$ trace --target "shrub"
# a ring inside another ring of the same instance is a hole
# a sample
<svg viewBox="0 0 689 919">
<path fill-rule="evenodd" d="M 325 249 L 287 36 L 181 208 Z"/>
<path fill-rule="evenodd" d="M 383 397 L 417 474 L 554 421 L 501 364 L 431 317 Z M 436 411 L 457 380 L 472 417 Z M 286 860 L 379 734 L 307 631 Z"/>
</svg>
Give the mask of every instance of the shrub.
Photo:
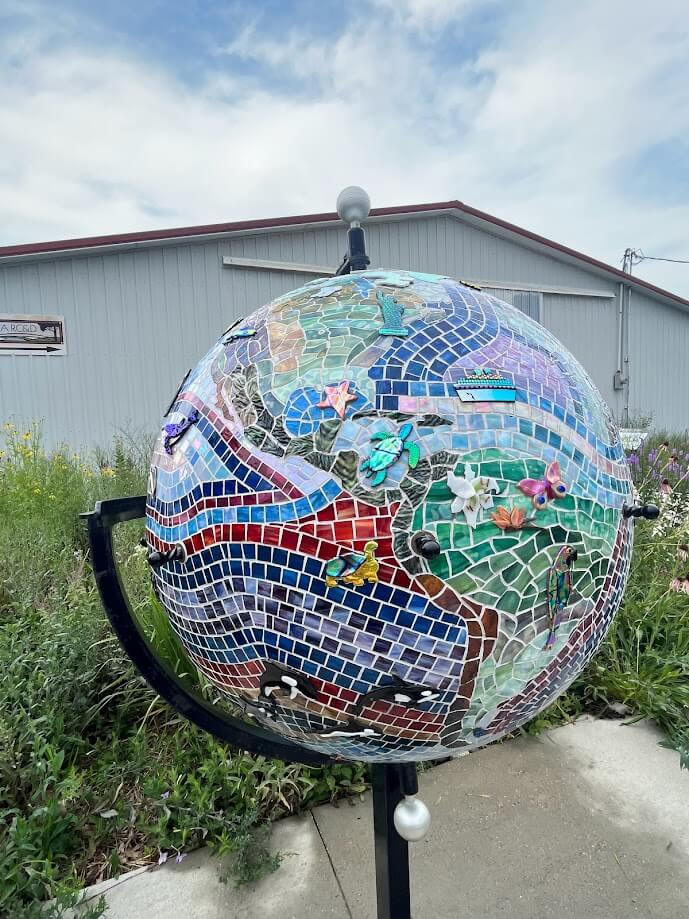
<svg viewBox="0 0 689 919">
<path fill-rule="evenodd" d="M 61 892 L 52 914 L 58 918 L 71 901 L 70 891 L 128 869 L 184 853 L 205 842 L 229 857 L 237 880 L 254 879 L 277 865 L 260 831 L 266 822 L 307 805 L 365 788 L 363 767 L 305 768 L 235 753 L 175 715 L 142 681 L 124 655 L 105 618 L 88 565 L 84 527 L 77 515 L 102 498 L 145 491 L 146 461 L 119 443 L 110 457 L 84 458 L 62 449 L 48 454 L 41 448 L 39 431 L 19 432 L 7 425 L 0 458 L 0 554 L 3 560 L 0 605 L 0 851 L 0 915 L 34 916 L 33 904 Z M 116 543 L 121 567 L 141 621 L 158 652 L 192 686 L 198 682 L 150 589 L 144 551 L 137 545 L 142 526 L 135 522 L 121 528 Z"/>
<path fill-rule="evenodd" d="M 144 492 L 148 453 L 120 441 L 109 456 L 81 457 L 65 449 L 48 453 L 42 449 L 39 430 L 17 431 L 9 425 L 0 448 L 0 690 L 0 914 L 29 919 L 38 918 L 41 900 L 60 895 L 47 915 L 60 919 L 79 887 L 144 864 L 183 856 L 205 842 L 229 858 L 236 880 L 257 878 L 278 864 L 266 847 L 265 823 L 311 804 L 364 790 L 367 771 L 358 763 L 312 769 L 234 753 L 177 716 L 148 688 L 125 657 L 104 616 L 89 569 L 85 531 L 77 516 L 103 498 Z M 588 709 L 603 713 L 619 707 L 657 720 L 689 766 L 689 596 L 671 585 L 689 566 L 678 555 L 678 546 L 687 543 L 687 479 L 678 471 L 669 494 L 658 496 L 660 480 L 652 474 L 680 449 L 677 443 L 661 448 L 662 460 L 653 459 L 650 452 L 663 441 L 655 437 L 633 469 L 640 495 L 662 501 L 666 512 L 658 523 L 638 525 L 632 572 L 624 604 L 603 648 L 570 692 L 533 723 L 531 730 Z M 191 669 L 162 609 L 152 597 L 144 552 L 138 545 L 142 525 L 135 521 L 117 529 L 116 550 L 137 614 L 156 649 L 190 687 L 207 690 L 197 672 Z"/>
</svg>

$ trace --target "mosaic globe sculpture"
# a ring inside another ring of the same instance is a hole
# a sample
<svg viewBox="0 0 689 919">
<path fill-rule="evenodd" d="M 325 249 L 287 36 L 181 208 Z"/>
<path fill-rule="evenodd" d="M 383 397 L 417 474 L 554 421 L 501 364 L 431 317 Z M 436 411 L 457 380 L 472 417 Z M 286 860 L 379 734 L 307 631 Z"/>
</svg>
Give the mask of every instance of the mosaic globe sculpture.
<svg viewBox="0 0 689 919">
<path fill-rule="evenodd" d="M 491 742 L 527 721 L 565 689 L 597 649 L 620 603 L 630 561 L 633 522 L 621 513 L 633 492 L 622 446 L 605 404 L 582 367 L 548 331 L 510 305 L 450 278 L 404 271 L 368 271 L 307 283 L 232 326 L 183 382 L 171 405 L 154 452 L 147 505 L 147 537 L 155 556 L 154 585 L 175 630 L 196 666 L 239 708 L 273 731 L 330 756 L 386 762 L 440 758 Z"/>
</svg>

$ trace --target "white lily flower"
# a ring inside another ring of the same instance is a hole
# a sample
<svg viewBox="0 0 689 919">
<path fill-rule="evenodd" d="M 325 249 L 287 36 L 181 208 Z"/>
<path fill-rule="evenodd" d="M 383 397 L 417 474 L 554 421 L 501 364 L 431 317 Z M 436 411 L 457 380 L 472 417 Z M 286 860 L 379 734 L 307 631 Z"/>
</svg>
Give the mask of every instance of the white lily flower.
<svg viewBox="0 0 689 919">
<path fill-rule="evenodd" d="M 448 487 L 455 496 L 451 506 L 452 513 L 464 513 L 467 524 L 471 529 L 475 528 L 479 520 L 479 516 L 482 511 L 493 507 L 493 495 L 499 496 L 499 487 L 496 479 L 483 476 L 475 476 L 471 465 L 466 465 L 464 476 L 458 476 L 448 471 L 447 480 Z"/>
</svg>

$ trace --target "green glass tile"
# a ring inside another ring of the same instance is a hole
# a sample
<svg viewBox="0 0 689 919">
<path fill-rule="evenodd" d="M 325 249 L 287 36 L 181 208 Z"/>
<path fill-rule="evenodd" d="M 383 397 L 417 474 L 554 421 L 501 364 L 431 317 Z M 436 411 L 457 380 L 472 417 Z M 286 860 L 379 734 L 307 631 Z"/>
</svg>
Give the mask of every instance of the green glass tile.
<svg viewBox="0 0 689 919">
<path fill-rule="evenodd" d="M 529 568 L 535 578 L 544 573 L 550 568 L 552 563 L 551 559 L 545 554 L 540 553 L 532 558 L 529 564 Z"/>
<path fill-rule="evenodd" d="M 577 530 L 582 528 L 581 521 L 581 516 L 575 512 L 561 511 L 558 508 L 557 518 L 558 524 L 562 527 L 569 530 Z"/>
<path fill-rule="evenodd" d="M 475 590 L 476 584 L 472 577 L 466 574 L 462 574 L 453 577 L 450 581 L 451 587 L 461 595 L 467 595 Z"/>
<path fill-rule="evenodd" d="M 441 579 L 446 580 L 449 576 L 450 570 L 446 554 L 442 553 L 440 555 L 428 561 L 429 566 L 432 574 Z"/>
<path fill-rule="evenodd" d="M 522 567 L 517 577 L 511 581 L 513 589 L 517 590 L 521 594 L 533 580 L 533 575 L 529 569 Z"/>
<path fill-rule="evenodd" d="M 482 562 L 472 567 L 472 576 L 476 578 L 480 582 L 482 581 L 487 583 L 493 575 L 492 567 L 495 560 L 496 559 L 492 558 L 488 561 Z"/>
<path fill-rule="evenodd" d="M 592 535 L 604 539 L 609 539 L 614 535 L 614 531 L 611 535 L 611 528 L 608 524 L 600 522 L 599 524 L 598 522 L 593 524 L 592 531 Z"/>
<path fill-rule="evenodd" d="M 514 559 L 509 553 L 503 552 L 495 555 L 493 557 L 490 561 L 490 568 L 493 573 L 498 573 L 513 563 Z"/>
<path fill-rule="evenodd" d="M 541 530 L 534 535 L 535 542 L 538 549 L 543 549 L 553 544 L 554 538 L 550 530 Z M 559 528 L 554 528 L 560 530 L 561 535 L 564 535 L 562 530 Z"/>
<path fill-rule="evenodd" d="M 452 547 L 452 543 L 451 536 L 452 528 L 449 523 L 438 523 L 435 528 L 436 537 L 442 550 L 446 550 Z"/>
<path fill-rule="evenodd" d="M 502 478 L 501 462 L 481 462 L 478 474 L 481 476 L 498 479 Z"/>
<path fill-rule="evenodd" d="M 449 552 L 450 562 L 450 568 L 453 576 L 454 576 L 462 572 L 469 567 L 471 563 L 469 558 L 462 552 Z"/>
<path fill-rule="evenodd" d="M 492 608 L 498 607 L 499 602 L 499 595 L 480 590 L 472 592 L 472 600 Z"/>
<path fill-rule="evenodd" d="M 475 562 L 492 555 L 493 551 L 490 543 L 485 542 L 481 544 L 467 547 L 464 551 L 465 554 L 470 561 Z"/>
<path fill-rule="evenodd" d="M 536 554 L 537 550 L 535 543 L 535 534 L 531 534 L 527 540 L 520 544 L 513 547 L 513 554 L 517 556 L 523 563 L 527 563 Z"/>
<path fill-rule="evenodd" d="M 520 461 L 504 461 L 500 464 L 502 469 L 500 477 L 515 482 L 517 482 L 526 477 L 536 477 L 530 475 L 527 471 L 525 463 Z"/>
<path fill-rule="evenodd" d="M 448 487 L 446 480 L 440 480 L 433 483 L 430 488 L 426 500 L 429 502 L 440 502 L 449 501 L 455 497 Z"/>
<path fill-rule="evenodd" d="M 500 610 L 506 610 L 510 613 L 516 613 L 519 608 L 519 594 L 514 590 L 506 590 L 504 594 L 500 598 Z"/>
</svg>

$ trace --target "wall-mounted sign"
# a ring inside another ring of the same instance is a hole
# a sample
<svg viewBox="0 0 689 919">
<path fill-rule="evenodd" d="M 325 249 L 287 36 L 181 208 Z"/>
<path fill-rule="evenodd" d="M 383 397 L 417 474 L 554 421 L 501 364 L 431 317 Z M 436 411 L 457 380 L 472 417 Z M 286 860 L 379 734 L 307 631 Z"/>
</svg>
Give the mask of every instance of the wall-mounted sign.
<svg viewBox="0 0 689 919">
<path fill-rule="evenodd" d="M 0 314 L 0 354 L 65 354 L 66 350 L 64 330 L 64 318 L 55 316 L 19 315 L 12 315 Z"/>
<path fill-rule="evenodd" d="M 620 429 L 620 438 L 625 450 L 636 450 L 640 448 L 648 436 L 648 432 L 629 429 Z"/>
</svg>

